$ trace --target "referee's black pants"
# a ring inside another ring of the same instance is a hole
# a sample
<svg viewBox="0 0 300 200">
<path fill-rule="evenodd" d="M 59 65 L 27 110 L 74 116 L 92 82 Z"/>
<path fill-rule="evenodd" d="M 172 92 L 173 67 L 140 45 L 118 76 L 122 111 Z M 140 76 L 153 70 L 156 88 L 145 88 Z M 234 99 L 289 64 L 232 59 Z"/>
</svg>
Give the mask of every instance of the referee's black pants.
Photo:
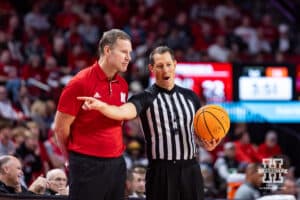
<svg viewBox="0 0 300 200">
<path fill-rule="evenodd" d="M 150 161 L 146 176 L 146 199 L 149 200 L 204 200 L 204 191 L 203 180 L 201 172 L 200 167 L 196 160 L 192 159 L 193 160 L 179 161 L 155 160 Z"/>
<path fill-rule="evenodd" d="M 69 168 L 70 190 L 69 199 L 72 200 L 124 200 L 125 192 L 126 170 L 126 165 L 123 157 L 113 158 L 101 158 L 79 154 L 80 153 L 70 152 L 69 157 Z"/>
</svg>

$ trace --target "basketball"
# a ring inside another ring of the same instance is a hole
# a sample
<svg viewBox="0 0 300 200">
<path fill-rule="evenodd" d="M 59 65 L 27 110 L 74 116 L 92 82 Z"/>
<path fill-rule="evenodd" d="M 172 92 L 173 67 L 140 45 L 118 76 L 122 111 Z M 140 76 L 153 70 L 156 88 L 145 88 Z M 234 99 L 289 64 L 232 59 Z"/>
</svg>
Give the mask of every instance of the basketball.
<svg viewBox="0 0 300 200">
<path fill-rule="evenodd" d="M 221 106 L 213 104 L 209 104 L 202 107 L 197 111 L 194 117 L 193 123 L 195 132 L 197 136 L 198 136 L 203 140 L 210 141 L 213 139 L 217 139 L 215 140 L 221 139 L 225 137 L 230 127 L 230 119 L 228 114 L 225 109 Z"/>
</svg>

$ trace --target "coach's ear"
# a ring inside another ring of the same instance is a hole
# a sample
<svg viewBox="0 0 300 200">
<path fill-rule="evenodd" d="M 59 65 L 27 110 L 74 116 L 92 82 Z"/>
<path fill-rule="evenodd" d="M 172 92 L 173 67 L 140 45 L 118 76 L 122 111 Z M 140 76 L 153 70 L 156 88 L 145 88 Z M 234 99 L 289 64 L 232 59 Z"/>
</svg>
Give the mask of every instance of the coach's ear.
<svg viewBox="0 0 300 200">
<path fill-rule="evenodd" d="M 105 45 L 103 48 L 104 55 L 108 55 L 111 51 L 111 47 L 109 45 Z"/>
</svg>

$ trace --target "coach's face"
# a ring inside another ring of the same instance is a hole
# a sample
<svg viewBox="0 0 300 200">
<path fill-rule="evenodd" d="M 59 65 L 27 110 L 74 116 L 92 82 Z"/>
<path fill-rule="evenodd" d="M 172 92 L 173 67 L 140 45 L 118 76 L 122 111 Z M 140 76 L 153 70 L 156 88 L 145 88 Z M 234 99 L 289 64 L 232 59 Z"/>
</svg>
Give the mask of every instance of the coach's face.
<svg viewBox="0 0 300 200">
<path fill-rule="evenodd" d="M 173 60 L 169 52 L 166 52 L 162 54 L 158 54 L 158 53 L 153 55 L 154 64 L 149 66 L 150 71 L 154 74 L 156 80 L 155 81 L 158 86 L 168 90 L 170 90 L 174 87 L 175 81 L 175 74 L 176 64 L 176 60 Z"/>
<path fill-rule="evenodd" d="M 116 43 L 111 47 L 107 47 L 105 50 L 107 51 L 107 55 L 109 60 L 110 66 L 117 72 L 125 72 L 131 59 L 132 46 L 130 41 L 128 40 L 121 39 L 117 39 Z"/>
</svg>

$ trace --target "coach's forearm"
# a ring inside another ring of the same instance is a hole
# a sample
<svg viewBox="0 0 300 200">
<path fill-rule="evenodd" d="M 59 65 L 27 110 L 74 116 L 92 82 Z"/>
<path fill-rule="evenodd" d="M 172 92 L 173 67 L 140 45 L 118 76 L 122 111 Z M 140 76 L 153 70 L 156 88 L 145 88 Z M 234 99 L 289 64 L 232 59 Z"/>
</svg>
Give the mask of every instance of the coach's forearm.
<svg viewBox="0 0 300 200">
<path fill-rule="evenodd" d="M 55 135 L 58 142 L 59 146 L 61 150 L 65 157 L 66 155 L 67 157 L 67 147 L 69 136 L 69 132 L 66 132 L 60 129 L 55 129 Z"/>
<path fill-rule="evenodd" d="M 69 138 L 70 132 L 70 128 L 75 118 L 74 116 L 57 111 L 54 122 L 54 132 L 57 139 L 60 147 L 64 155 L 67 156 L 67 146 Z"/>
</svg>

